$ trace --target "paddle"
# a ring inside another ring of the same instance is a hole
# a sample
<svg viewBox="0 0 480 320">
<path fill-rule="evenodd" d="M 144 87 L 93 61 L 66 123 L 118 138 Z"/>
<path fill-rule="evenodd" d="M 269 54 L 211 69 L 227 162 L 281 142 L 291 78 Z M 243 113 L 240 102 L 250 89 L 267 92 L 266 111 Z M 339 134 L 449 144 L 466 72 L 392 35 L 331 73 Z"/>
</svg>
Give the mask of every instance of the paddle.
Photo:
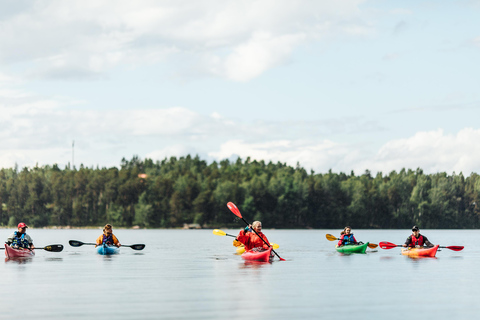
<svg viewBox="0 0 480 320">
<path fill-rule="evenodd" d="M 57 244 L 47 246 L 43 247 L 25 248 L 27 249 L 31 251 L 31 250 L 35 249 L 40 250 L 44 250 L 52 252 L 61 252 L 63 249 L 64 248 L 63 245 Z M 5 249 L 5 247 L 2 248 Z"/>
<path fill-rule="evenodd" d="M 337 238 L 334 236 L 330 234 L 326 234 L 326 236 L 327 240 L 332 241 L 339 240 L 341 239 Z M 370 243 L 369 242 L 368 247 L 373 249 L 377 247 L 378 245 L 376 244 Z"/>
<path fill-rule="evenodd" d="M 245 222 L 248 227 L 249 225 L 249 224 L 242 216 L 239 210 L 234 203 L 228 201 L 227 206 L 234 214 L 240 218 Z M 259 236 L 257 232 L 252 227 L 252 229 L 255 233 L 266 245 L 270 247 L 270 246 L 263 238 Z M 282 261 L 285 261 L 285 259 L 281 258 L 275 251 L 272 247 L 272 250 L 277 257 Z"/>
<path fill-rule="evenodd" d="M 382 249 L 391 249 L 397 247 L 403 247 L 403 245 L 398 245 L 388 242 L 380 242 L 379 245 Z M 439 248 L 444 248 L 449 249 L 455 251 L 460 251 L 464 249 L 464 246 L 439 246 Z"/>
<path fill-rule="evenodd" d="M 213 232 L 213 234 L 220 236 L 228 236 L 236 238 L 236 236 L 228 234 L 223 231 L 218 229 L 214 229 Z M 274 249 L 278 249 L 279 247 L 279 245 L 274 243 L 270 243 L 270 244 L 273 248 Z"/>
<path fill-rule="evenodd" d="M 79 247 L 83 245 L 98 245 L 95 243 L 86 243 L 79 241 L 75 240 L 71 240 L 70 239 L 69 244 L 74 247 Z M 121 247 L 129 247 L 135 250 L 142 250 L 145 248 L 145 244 L 136 244 L 132 245 L 121 245 Z"/>
</svg>

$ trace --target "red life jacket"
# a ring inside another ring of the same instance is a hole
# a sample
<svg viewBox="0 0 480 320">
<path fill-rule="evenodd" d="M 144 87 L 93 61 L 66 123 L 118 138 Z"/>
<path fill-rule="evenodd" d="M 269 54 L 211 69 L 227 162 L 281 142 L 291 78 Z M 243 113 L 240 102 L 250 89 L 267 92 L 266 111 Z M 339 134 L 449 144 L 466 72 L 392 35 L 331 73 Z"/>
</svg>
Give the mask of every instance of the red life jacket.
<svg viewBox="0 0 480 320">
<path fill-rule="evenodd" d="M 416 245 L 423 246 L 424 244 L 424 239 L 421 233 L 417 239 L 412 233 L 411 238 L 411 242 L 410 246 L 418 246 Z"/>
<path fill-rule="evenodd" d="M 263 247 L 263 248 L 268 250 L 269 246 L 265 244 L 266 243 L 264 242 L 269 243 L 269 242 L 266 236 L 261 232 L 259 233 L 260 237 L 255 234 L 256 233 L 252 232 L 245 233 L 244 229 L 243 231 L 242 229 L 236 239 L 245 245 L 245 250 L 248 251 L 256 247 Z"/>
</svg>

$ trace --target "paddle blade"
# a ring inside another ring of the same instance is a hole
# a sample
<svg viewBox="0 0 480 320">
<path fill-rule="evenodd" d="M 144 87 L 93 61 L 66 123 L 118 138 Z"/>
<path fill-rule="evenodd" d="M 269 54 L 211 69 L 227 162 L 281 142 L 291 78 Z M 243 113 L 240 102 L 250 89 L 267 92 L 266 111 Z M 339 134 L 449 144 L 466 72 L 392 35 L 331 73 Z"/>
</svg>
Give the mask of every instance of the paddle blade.
<svg viewBox="0 0 480 320">
<path fill-rule="evenodd" d="M 370 243 L 369 242 L 368 247 L 373 249 L 379 246 L 376 244 Z"/>
<path fill-rule="evenodd" d="M 275 243 L 270 243 L 270 245 L 271 245 L 273 249 L 278 249 L 279 247 L 279 245 Z"/>
<path fill-rule="evenodd" d="M 242 216 L 239 210 L 234 203 L 230 202 L 229 203 L 228 201 L 227 206 L 234 214 L 240 218 L 242 218 Z"/>
<path fill-rule="evenodd" d="M 338 240 L 336 237 L 330 234 L 326 234 L 326 236 L 327 240 L 332 241 Z"/>
<path fill-rule="evenodd" d="M 444 247 L 439 247 L 441 248 L 445 248 L 455 251 L 460 251 L 464 249 L 464 246 L 448 246 Z"/>
<path fill-rule="evenodd" d="M 214 229 L 213 232 L 214 235 L 222 236 L 226 236 L 226 233 L 223 231 L 218 229 Z"/>
<path fill-rule="evenodd" d="M 143 250 L 145 248 L 145 244 L 136 244 L 128 246 L 135 250 Z"/>
<path fill-rule="evenodd" d="M 61 252 L 63 249 L 64 248 L 63 245 L 55 244 L 54 245 L 50 245 L 43 248 L 41 248 L 47 251 L 54 252 Z"/>
<path fill-rule="evenodd" d="M 71 240 L 70 239 L 69 244 L 74 247 L 79 247 L 83 245 L 84 243 L 80 241 L 75 240 Z"/>
<path fill-rule="evenodd" d="M 382 249 L 391 249 L 397 247 L 397 245 L 389 242 L 380 242 L 379 245 Z"/>
</svg>

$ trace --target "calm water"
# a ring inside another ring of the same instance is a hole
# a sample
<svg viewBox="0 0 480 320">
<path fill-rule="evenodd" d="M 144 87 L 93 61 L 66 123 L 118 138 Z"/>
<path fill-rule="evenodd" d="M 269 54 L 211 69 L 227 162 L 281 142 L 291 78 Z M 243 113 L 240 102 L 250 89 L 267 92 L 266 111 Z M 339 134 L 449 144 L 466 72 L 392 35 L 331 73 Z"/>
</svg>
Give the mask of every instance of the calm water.
<svg viewBox="0 0 480 320">
<path fill-rule="evenodd" d="M 64 252 L 55 253 L 38 250 L 34 258 L 24 261 L 5 261 L 0 264 L 0 319 L 12 319 L 18 316 L 35 319 L 90 319 L 108 317 L 114 319 L 244 319 L 253 316 L 257 319 L 313 319 L 341 317 L 350 317 L 354 319 L 404 319 L 414 317 L 420 319 L 465 319 L 477 316 L 480 281 L 478 270 L 480 263 L 480 247 L 472 245 L 480 240 L 480 232 L 476 230 L 421 230 L 434 243 L 444 245 L 466 245 L 461 253 L 445 249 L 437 253 L 437 258 L 411 259 L 400 254 L 400 248 L 371 250 L 367 254 L 343 255 L 335 252 L 334 243 L 326 240 L 325 233 L 338 235 L 341 230 L 264 230 L 270 241 L 280 245 L 276 252 L 287 261 L 281 262 L 276 259 L 273 263 L 245 263 L 235 252 L 231 238 L 213 235 L 211 230 L 116 230 L 115 233 L 123 244 L 145 243 L 146 247 L 142 252 L 123 247 L 119 255 L 109 257 L 97 255 L 92 246 L 70 247 L 67 241 L 71 239 L 92 243 L 102 230 L 54 230 L 30 229 L 29 233 L 37 246 L 59 243 L 65 246 Z M 374 242 L 385 241 L 401 244 L 409 234 L 409 230 L 353 230 L 357 240 Z M 0 229 L 0 237 L 6 238 L 12 230 Z M 222 229 L 227 233 L 236 234 L 238 230 Z"/>
</svg>

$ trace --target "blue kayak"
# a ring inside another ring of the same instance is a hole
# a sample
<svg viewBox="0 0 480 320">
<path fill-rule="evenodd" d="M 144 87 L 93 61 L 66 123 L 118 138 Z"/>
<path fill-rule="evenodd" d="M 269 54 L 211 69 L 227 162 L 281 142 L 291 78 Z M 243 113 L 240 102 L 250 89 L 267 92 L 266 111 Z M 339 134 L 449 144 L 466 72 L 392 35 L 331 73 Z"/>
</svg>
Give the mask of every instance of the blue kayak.
<svg viewBox="0 0 480 320">
<path fill-rule="evenodd" d="M 119 253 L 119 249 L 118 247 L 105 244 L 102 244 L 95 249 L 97 249 L 97 253 L 103 255 L 110 255 Z"/>
</svg>

